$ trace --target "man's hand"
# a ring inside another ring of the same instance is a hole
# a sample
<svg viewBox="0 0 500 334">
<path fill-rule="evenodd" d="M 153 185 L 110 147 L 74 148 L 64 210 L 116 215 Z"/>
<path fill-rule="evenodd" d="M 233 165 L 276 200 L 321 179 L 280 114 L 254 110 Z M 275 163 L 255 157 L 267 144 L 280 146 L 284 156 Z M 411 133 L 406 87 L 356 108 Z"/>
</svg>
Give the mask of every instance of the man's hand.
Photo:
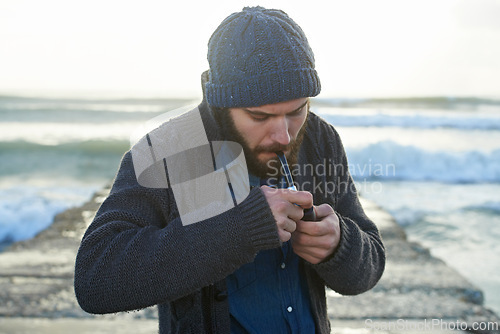
<svg viewBox="0 0 500 334">
<path fill-rule="evenodd" d="M 271 209 L 277 225 L 279 237 L 282 242 L 288 241 L 291 237 L 292 233 L 296 230 L 297 223 L 303 216 L 303 208 L 310 208 L 313 204 L 313 200 L 312 196 L 309 192 L 289 190 L 287 189 L 277 189 L 266 186 L 262 186 L 261 188 Z"/>
<path fill-rule="evenodd" d="M 338 218 L 331 206 L 327 204 L 323 204 L 315 208 L 316 211 L 317 221 L 297 221 L 295 232 L 292 235 L 292 246 L 295 253 L 307 261 L 313 264 L 319 263 L 325 259 L 335 251 L 340 241 L 340 227 Z"/>
</svg>

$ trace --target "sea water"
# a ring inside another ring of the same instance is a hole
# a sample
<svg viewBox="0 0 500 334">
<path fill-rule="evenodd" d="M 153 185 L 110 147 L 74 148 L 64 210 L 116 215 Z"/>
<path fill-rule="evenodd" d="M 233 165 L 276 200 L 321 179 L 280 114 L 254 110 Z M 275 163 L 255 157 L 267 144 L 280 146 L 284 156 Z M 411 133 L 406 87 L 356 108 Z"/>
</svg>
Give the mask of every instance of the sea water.
<svg viewBox="0 0 500 334">
<path fill-rule="evenodd" d="M 340 133 L 348 155 L 351 173 L 356 181 L 361 195 L 374 201 L 394 216 L 397 222 L 405 228 L 410 240 L 416 241 L 429 248 L 432 254 L 444 260 L 485 292 L 485 305 L 500 314 L 500 210 L 500 99 L 435 98 L 423 99 L 362 100 L 345 102 L 342 107 L 334 106 L 338 101 L 333 100 L 318 108 L 317 112 L 335 127 Z"/>
<path fill-rule="evenodd" d="M 146 121 L 189 102 L 185 100 L 162 100 L 155 99 L 141 100 L 119 99 L 66 99 L 0 96 L 0 250 L 13 242 L 31 238 L 51 224 L 55 215 L 68 208 L 80 205 L 90 198 L 93 193 L 110 183 L 117 171 L 121 157 L 130 146 L 130 137 L 137 127 Z"/>
<path fill-rule="evenodd" d="M 361 195 L 372 200 L 391 213 L 407 232 L 410 239 L 419 242 L 430 249 L 432 254 L 444 260 L 485 292 L 485 305 L 500 313 L 500 205 L 500 99 L 470 98 L 368 99 L 364 100 L 314 99 L 312 110 L 329 122 L 339 131 L 348 156 L 350 169 Z M 111 182 L 118 168 L 121 156 L 130 146 L 130 137 L 141 124 L 168 111 L 197 101 L 158 99 L 37 98 L 0 96 L 0 248 L 15 241 L 28 239 L 49 226 L 56 214 L 70 207 L 82 204 L 95 192 Z"/>
</svg>

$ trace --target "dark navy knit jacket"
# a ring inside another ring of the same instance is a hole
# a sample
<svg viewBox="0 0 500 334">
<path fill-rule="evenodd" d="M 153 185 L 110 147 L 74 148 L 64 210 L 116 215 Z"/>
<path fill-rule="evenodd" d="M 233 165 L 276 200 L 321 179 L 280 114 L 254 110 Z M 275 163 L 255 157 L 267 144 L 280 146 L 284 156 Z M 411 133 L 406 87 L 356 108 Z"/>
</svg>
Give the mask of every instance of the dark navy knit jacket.
<svg viewBox="0 0 500 334">
<path fill-rule="evenodd" d="M 201 222 L 185 226 L 181 224 L 171 189 L 151 189 L 140 186 L 136 179 L 130 152 L 126 152 L 108 198 L 104 201 L 84 236 L 76 259 L 75 278 L 75 291 L 79 304 L 86 312 L 98 314 L 132 310 L 158 305 L 160 333 L 229 333 L 230 323 L 225 278 L 241 266 L 252 261 L 260 250 L 275 248 L 281 245 L 271 210 L 260 188 L 253 188 L 246 199 L 231 210 Z M 381 277 L 385 263 L 385 251 L 377 228 L 363 211 L 347 167 L 347 161 L 341 141 L 335 129 L 315 114 L 310 112 L 307 123 L 307 130 L 299 155 L 299 167 L 303 170 L 294 177 L 299 189 L 312 192 L 315 205 L 329 203 L 340 219 L 341 239 L 335 254 L 322 263 L 314 265 L 302 260 L 310 293 L 312 311 L 318 333 L 330 333 L 325 294 L 325 286 L 345 295 L 359 294 L 373 287 Z M 224 140 L 210 107 L 204 101 L 199 107 L 208 140 Z M 305 167 L 329 164 L 331 168 L 321 169 Z M 330 185 L 328 192 L 320 191 L 318 185 Z"/>
</svg>

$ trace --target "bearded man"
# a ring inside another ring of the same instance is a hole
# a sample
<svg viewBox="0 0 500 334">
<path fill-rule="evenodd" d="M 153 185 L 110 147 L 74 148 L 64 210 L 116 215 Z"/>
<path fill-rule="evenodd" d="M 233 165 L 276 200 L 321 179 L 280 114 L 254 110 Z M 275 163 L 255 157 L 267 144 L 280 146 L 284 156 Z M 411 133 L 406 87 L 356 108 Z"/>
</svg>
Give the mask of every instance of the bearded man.
<svg viewBox="0 0 500 334">
<path fill-rule="evenodd" d="M 202 75 L 204 99 L 198 107 L 151 132 L 124 157 L 109 196 L 102 204 L 83 238 L 76 261 L 75 292 L 82 308 L 91 313 L 107 313 L 133 310 L 158 305 L 160 333 L 331 333 L 324 287 L 345 295 L 359 294 L 372 288 L 382 276 L 385 263 L 385 250 L 376 226 L 364 213 L 347 167 L 347 159 L 339 136 L 332 126 L 310 111 L 310 97 L 318 96 L 321 88 L 312 50 L 302 29 L 283 11 L 258 7 L 247 8 L 228 16 L 213 33 L 208 45 L 209 70 Z M 214 149 L 215 142 L 235 142 L 244 154 L 245 167 L 244 185 L 239 187 L 227 160 L 221 167 Z M 201 189 L 200 180 L 219 171 L 227 188 L 228 208 L 210 213 L 197 204 L 201 196 L 206 207 L 215 207 L 224 201 L 210 199 L 223 197 L 217 189 L 188 193 L 178 190 L 196 179 L 196 183 L 191 189 Z M 148 177 L 150 186 L 141 177 L 148 164 L 133 155 L 137 152 L 150 152 L 153 157 L 168 151 L 149 165 L 158 162 L 162 176 Z M 277 154 L 282 152 L 289 161 L 297 190 L 282 185 L 284 178 Z M 304 209 L 315 211 L 315 221 L 304 220 Z M 155 188 L 155 181 L 163 184 Z"/>
</svg>

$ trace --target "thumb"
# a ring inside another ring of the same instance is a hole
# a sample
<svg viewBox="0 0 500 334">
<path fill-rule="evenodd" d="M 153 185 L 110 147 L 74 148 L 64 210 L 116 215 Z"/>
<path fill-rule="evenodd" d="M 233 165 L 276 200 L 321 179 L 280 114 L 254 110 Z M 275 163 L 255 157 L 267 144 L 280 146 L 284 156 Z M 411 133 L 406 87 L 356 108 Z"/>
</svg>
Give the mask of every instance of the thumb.
<svg viewBox="0 0 500 334">
<path fill-rule="evenodd" d="M 315 206 L 316 214 L 317 218 L 322 218 L 335 213 L 335 212 L 332 207 L 328 204 L 325 203 L 318 206 Z"/>
</svg>

